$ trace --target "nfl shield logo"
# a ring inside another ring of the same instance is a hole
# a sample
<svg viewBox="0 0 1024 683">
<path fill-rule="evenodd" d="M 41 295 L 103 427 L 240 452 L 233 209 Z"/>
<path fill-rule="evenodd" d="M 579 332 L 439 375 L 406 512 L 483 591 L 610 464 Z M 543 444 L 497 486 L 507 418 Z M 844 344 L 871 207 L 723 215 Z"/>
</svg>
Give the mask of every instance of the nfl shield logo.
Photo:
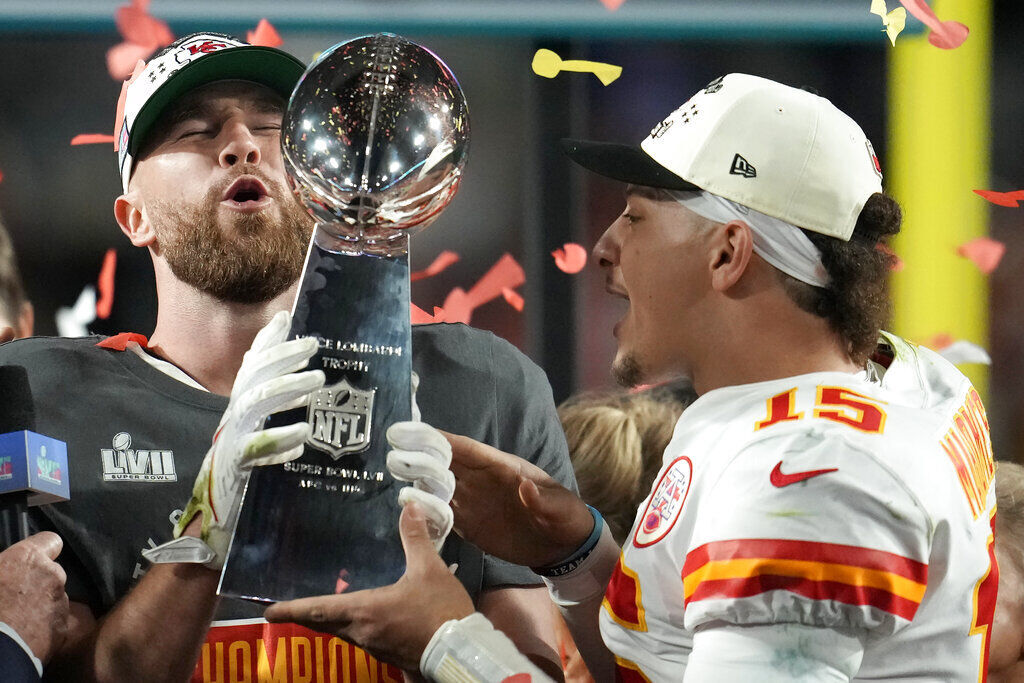
<svg viewBox="0 0 1024 683">
<path fill-rule="evenodd" d="M 328 453 L 336 460 L 344 454 L 362 452 L 370 446 L 371 422 L 375 389 L 364 391 L 353 387 L 344 379 L 339 383 L 322 389 L 312 394 L 309 405 L 308 420 L 313 428 L 307 443 L 317 449 Z"/>
</svg>

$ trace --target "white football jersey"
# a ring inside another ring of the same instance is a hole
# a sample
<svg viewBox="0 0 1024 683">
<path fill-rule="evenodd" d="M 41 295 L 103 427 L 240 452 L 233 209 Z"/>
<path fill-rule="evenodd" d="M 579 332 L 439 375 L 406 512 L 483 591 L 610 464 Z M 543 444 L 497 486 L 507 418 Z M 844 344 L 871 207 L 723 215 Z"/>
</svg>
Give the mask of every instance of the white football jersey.
<svg viewBox="0 0 1024 683">
<path fill-rule="evenodd" d="M 986 678 L 988 643 L 999 577 L 992 550 L 995 503 L 991 447 L 984 407 L 968 379 L 937 354 L 884 334 L 880 350 L 890 349 L 891 363 L 861 374 L 817 373 L 707 392 L 683 412 L 665 454 L 663 467 L 638 515 L 607 590 L 601 614 L 602 636 L 616 657 L 622 681 L 680 682 L 691 650 L 694 630 L 723 624 L 752 625 L 787 623 L 860 630 L 866 635 L 866 651 L 856 680 L 974 681 Z"/>
</svg>

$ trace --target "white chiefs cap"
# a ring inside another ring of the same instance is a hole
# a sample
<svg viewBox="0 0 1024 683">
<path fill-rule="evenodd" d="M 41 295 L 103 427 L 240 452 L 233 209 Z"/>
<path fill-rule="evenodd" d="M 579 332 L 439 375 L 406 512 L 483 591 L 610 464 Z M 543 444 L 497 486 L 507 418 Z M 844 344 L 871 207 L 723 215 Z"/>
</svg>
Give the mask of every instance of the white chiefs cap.
<svg viewBox="0 0 1024 683">
<path fill-rule="evenodd" d="M 306 68 L 300 60 L 285 52 L 271 47 L 251 45 L 230 36 L 216 33 L 195 33 L 181 38 L 157 54 L 128 83 L 124 94 L 123 121 L 117 134 L 118 165 L 125 193 L 132 172 L 134 159 L 147 136 L 164 111 L 188 91 L 211 82 L 223 80 L 245 80 L 268 86 L 287 100 Z"/>
<path fill-rule="evenodd" d="M 658 124 L 639 146 L 564 139 L 563 148 L 574 161 L 599 174 L 636 185 L 679 190 L 704 190 L 797 226 L 843 240 L 849 240 L 865 202 L 874 193 L 882 192 L 880 165 L 869 140 L 857 124 L 825 98 L 760 77 L 735 73 L 716 79 Z"/>
</svg>

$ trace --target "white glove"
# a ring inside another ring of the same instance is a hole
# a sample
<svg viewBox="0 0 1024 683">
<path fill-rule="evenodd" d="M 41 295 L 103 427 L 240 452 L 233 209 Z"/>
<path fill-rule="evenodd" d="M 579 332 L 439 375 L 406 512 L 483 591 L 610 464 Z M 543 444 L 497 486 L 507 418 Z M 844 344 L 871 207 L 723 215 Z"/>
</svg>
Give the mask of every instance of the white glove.
<svg viewBox="0 0 1024 683">
<path fill-rule="evenodd" d="M 425 512 L 430 538 L 439 551 L 453 526 L 453 513 L 449 505 L 455 490 L 455 478 L 449 468 L 452 458 L 451 444 L 434 428 L 420 421 L 395 422 L 386 432 L 386 437 L 392 449 L 387 456 L 387 467 L 392 476 L 398 480 L 412 482 L 412 486 L 404 487 L 399 491 L 398 500 L 403 507 L 410 501 L 416 501 Z M 419 416 L 414 394 L 413 409 L 414 418 Z M 414 390 L 418 382 L 414 376 Z"/>
<path fill-rule="evenodd" d="M 175 540 L 143 553 L 151 562 L 201 562 L 213 569 L 221 569 L 238 519 L 241 496 L 252 467 L 279 464 L 293 460 L 301 455 L 310 430 L 308 421 L 264 430 L 264 424 L 269 415 L 308 404 L 310 393 L 323 387 L 325 377 L 321 369 L 300 372 L 317 352 L 317 340 L 309 338 L 286 341 L 290 325 L 290 314 L 282 310 L 256 336 L 250 349 L 246 352 L 232 389 L 228 404 L 194 485 L 192 497 L 174 528 Z M 203 513 L 200 540 L 206 547 L 196 539 L 180 536 L 197 513 Z"/>
</svg>

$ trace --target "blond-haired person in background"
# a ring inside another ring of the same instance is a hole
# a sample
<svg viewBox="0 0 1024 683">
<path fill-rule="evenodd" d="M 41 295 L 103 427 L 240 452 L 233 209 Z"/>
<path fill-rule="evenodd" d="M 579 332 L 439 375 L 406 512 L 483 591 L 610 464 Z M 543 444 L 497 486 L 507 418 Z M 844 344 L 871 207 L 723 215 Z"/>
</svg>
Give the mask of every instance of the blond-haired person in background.
<svg viewBox="0 0 1024 683">
<path fill-rule="evenodd" d="M 662 466 L 662 457 L 676 423 L 684 408 L 697 397 L 689 385 L 682 385 L 677 388 L 662 388 L 636 393 L 625 391 L 583 394 L 572 397 L 559 406 L 558 413 L 565 432 L 581 498 L 600 512 L 610 527 L 613 536 L 620 544 L 624 542 L 636 515 L 638 506 L 649 494 L 655 476 Z"/>
<path fill-rule="evenodd" d="M 689 383 L 675 383 L 640 392 L 620 391 L 577 394 L 558 406 L 558 415 L 566 434 L 569 452 L 582 500 L 599 511 L 619 544 L 624 543 L 634 522 L 638 506 L 649 495 L 656 475 L 662 466 L 663 454 L 671 438 L 675 424 L 684 409 L 697 397 Z M 566 683 L 590 683 L 594 680 L 583 661 L 564 621 L 555 609 L 557 615 L 559 650 Z"/>
<path fill-rule="evenodd" d="M 996 539 L 995 550 L 1000 573 L 997 601 L 990 644 L 989 683 L 1011 683 L 1024 681 L 1024 467 L 1014 462 L 998 462 L 995 475 L 997 509 L 995 535 Z"/>
</svg>

